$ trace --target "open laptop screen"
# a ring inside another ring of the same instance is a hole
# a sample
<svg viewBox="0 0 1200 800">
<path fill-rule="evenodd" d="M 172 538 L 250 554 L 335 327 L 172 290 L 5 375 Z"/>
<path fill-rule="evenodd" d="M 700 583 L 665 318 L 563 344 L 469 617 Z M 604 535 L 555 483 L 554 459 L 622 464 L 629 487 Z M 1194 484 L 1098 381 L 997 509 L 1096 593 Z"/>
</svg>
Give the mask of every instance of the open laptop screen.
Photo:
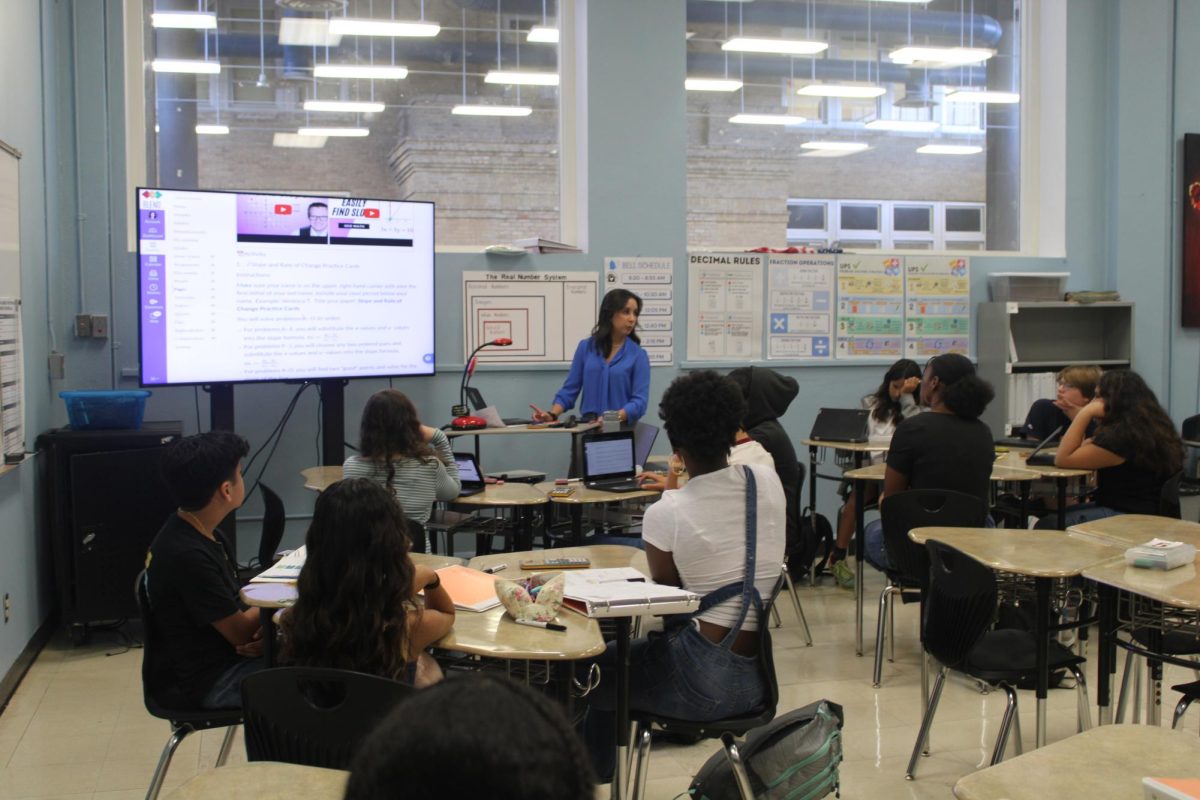
<svg viewBox="0 0 1200 800">
<path fill-rule="evenodd" d="M 616 435 L 588 435 L 583 441 L 584 457 L 584 475 L 586 479 L 596 479 L 613 478 L 632 475 L 634 471 L 634 454 L 633 437 L 631 431 Z"/>
<path fill-rule="evenodd" d="M 455 453 L 455 460 L 457 465 L 460 481 L 466 484 L 481 484 L 483 480 L 474 459 L 473 454 Z"/>
</svg>

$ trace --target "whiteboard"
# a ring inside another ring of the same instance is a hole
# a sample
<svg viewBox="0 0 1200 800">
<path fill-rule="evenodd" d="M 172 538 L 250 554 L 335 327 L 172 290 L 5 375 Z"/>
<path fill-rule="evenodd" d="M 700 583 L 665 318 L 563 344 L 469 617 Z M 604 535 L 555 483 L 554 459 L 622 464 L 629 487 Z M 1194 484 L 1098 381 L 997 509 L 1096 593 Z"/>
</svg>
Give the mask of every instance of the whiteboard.
<svg viewBox="0 0 1200 800">
<path fill-rule="evenodd" d="M 569 363 L 580 340 L 589 337 L 597 314 L 599 277 L 596 272 L 482 272 L 468 271 L 463 273 L 464 323 L 464 359 L 480 344 L 498 338 L 511 340 L 510 346 L 483 349 L 478 356 L 480 362 L 500 364 L 534 363 L 557 364 Z"/>
</svg>

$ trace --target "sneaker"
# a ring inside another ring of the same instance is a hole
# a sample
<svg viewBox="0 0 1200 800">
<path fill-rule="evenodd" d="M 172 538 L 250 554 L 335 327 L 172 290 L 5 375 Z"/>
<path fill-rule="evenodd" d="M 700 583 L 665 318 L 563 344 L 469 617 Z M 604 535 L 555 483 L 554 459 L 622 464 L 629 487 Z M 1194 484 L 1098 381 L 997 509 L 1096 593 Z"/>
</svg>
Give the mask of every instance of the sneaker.
<svg viewBox="0 0 1200 800">
<path fill-rule="evenodd" d="M 846 589 L 853 589 L 855 586 L 855 575 L 844 559 L 833 563 L 829 568 L 839 587 Z"/>
</svg>

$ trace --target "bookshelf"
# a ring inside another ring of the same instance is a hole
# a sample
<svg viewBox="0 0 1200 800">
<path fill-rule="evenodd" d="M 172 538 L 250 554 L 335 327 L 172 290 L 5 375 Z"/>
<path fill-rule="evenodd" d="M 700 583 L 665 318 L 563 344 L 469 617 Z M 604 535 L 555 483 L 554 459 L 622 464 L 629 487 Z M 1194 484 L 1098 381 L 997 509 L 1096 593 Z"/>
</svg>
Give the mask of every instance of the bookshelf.
<svg viewBox="0 0 1200 800">
<path fill-rule="evenodd" d="M 1055 372 L 1071 364 L 1092 364 L 1106 369 L 1132 367 L 1133 341 L 1133 302 L 1081 304 L 1065 302 L 1009 302 L 980 303 L 977 316 L 977 353 L 979 374 L 995 388 L 996 396 L 982 417 L 997 436 L 1007 435 L 1009 425 L 1022 423 L 1029 404 L 1019 409 L 1011 407 L 1034 378 L 1026 376 Z"/>
</svg>

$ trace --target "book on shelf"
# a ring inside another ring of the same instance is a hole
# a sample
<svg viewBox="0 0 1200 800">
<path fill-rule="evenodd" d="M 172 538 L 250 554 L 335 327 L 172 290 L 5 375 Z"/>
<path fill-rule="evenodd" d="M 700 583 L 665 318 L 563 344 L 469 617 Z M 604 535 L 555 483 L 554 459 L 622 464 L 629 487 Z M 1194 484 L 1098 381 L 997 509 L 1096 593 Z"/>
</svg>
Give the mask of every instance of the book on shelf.
<svg viewBox="0 0 1200 800">
<path fill-rule="evenodd" d="M 297 581 L 306 559 L 306 549 L 303 545 L 284 556 L 276 563 L 251 579 L 251 583 L 288 583 L 293 584 Z"/>
<path fill-rule="evenodd" d="M 441 583 L 458 609 L 483 612 L 501 604 L 495 590 L 496 576 L 461 565 L 452 565 L 436 570 Z"/>
<path fill-rule="evenodd" d="M 658 616 L 693 612 L 699 608 L 701 596 L 681 588 L 657 584 L 645 579 L 638 580 L 627 577 L 601 581 L 588 581 L 584 572 L 578 580 L 571 582 L 572 575 L 568 575 L 568 583 L 564 590 L 564 606 L 588 617 L 597 618 L 637 616 L 647 614 Z"/>
<path fill-rule="evenodd" d="M 579 247 L 538 237 L 514 239 L 511 245 L 524 249 L 529 252 L 542 253 L 577 253 L 582 252 Z"/>
</svg>

